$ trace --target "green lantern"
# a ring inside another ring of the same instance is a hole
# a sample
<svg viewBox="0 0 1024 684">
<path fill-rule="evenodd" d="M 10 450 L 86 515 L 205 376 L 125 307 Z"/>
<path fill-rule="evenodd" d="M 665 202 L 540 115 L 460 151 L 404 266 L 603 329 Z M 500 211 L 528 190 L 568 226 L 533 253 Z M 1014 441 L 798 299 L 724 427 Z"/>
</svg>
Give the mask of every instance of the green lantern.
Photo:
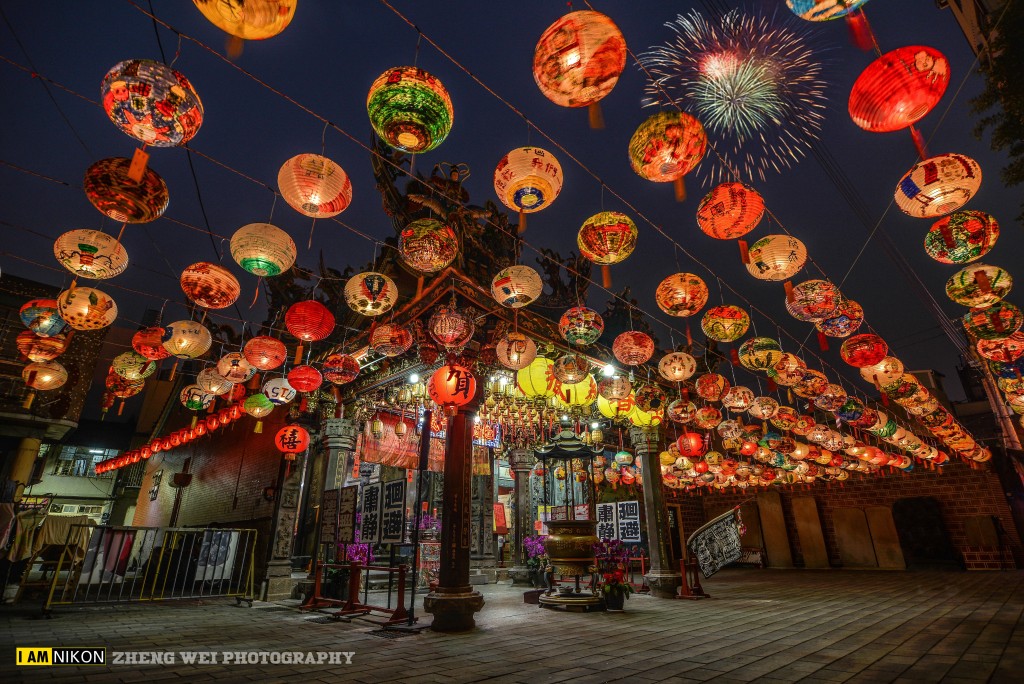
<svg viewBox="0 0 1024 684">
<path fill-rule="evenodd" d="M 367 110 L 371 124 L 377 134 L 390 146 L 403 152 L 416 153 L 429 151 L 441 144 L 450 132 L 453 121 L 453 108 L 448 92 L 437 78 L 425 71 L 415 67 L 397 67 L 388 70 L 375 80 L 370 89 L 367 100 Z"/>
</svg>

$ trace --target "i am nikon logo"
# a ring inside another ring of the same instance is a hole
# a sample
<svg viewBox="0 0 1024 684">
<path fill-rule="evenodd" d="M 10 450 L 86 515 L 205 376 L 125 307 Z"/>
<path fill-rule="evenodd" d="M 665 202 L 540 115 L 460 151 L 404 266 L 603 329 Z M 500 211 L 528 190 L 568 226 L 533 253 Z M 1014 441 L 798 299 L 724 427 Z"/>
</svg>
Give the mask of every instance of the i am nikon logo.
<svg viewBox="0 0 1024 684">
<path fill-rule="evenodd" d="M 75 666 L 90 665 L 106 665 L 106 651 L 105 647 L 16 647 L 16 666 L 38 666 L 71 665 Z"/>
</svg>

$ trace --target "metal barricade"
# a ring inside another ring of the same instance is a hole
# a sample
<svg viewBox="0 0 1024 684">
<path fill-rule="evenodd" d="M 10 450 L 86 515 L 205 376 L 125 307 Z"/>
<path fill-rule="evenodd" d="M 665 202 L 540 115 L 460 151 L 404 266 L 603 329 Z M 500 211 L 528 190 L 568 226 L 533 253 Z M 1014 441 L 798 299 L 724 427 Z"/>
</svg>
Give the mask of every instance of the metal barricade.
<svg viewBox="0 0 1024 684">
<path fill-rule="evenodd" d="M 255 529 L 206 528 L 94 527 L 85 548 L 69 542 L 82 533 L 73 526 L 56 565 L 43 611 L 47 612 L 55 605 L 94 603 L 118 603 L 186 599 L 233 597 L 239 604 L 244 600 L 251 606 L 254 595 L 254 572 L 256 533 Z"/>
</svg>

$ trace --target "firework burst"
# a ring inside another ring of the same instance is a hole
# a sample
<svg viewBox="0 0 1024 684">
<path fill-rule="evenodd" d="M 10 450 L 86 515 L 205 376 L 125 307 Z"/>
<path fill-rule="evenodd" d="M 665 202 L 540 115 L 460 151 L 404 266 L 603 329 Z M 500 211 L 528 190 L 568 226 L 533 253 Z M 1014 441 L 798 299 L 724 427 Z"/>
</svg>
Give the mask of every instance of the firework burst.
<svg viewBox="0 0 1024 684">
<path fill-rule="evenodd" d="M 781 20 L 773 16 L 731 10 L 719 20 L 710 21 L 694 11 L 665 24 L 677 34 L 673 39 L 638 56 L 642 66 L 653 79 L 646 84 L 645 106 L 680 106 L 703 122 L 716 153 L 705 156 L 705 182 L 764 179 L 767 171 L 781 172 L 804 157 L 821 131 L 826 101 L 822 67 L 808 41 L 810 32 L 791 19 Z"/>
</svg>

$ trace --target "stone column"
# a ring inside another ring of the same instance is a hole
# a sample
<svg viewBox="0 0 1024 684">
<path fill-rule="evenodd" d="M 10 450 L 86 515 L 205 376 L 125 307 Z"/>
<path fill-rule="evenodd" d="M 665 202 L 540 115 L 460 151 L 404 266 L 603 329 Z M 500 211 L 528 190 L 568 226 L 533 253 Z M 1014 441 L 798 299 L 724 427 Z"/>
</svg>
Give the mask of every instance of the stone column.
<svg viewBox="0 0 1024 684">
<path fill-rule="evenodd" d="M 291 598 L 294 583 L 291 578 L 291 559 L 293 544 L 293 537 L 299 505 L 300 483 L 300 473 L 294 469 L 287 479 L 283 481 L 284 466 L 282 463 L 278 503 L 271 540 L 271 558 L 267 570 L 268 583 L 266 600 L 270 601 Z"/>
<path fill-rule="evenodd" d="M 532 586 L 529 569 L 526 564 L 526 554 L 523 545 L 524 538 L 532 534 L 534 517 L 531 503 L 530 476 L 534 460 L 532 452 L 527 449 L 517 449 L 510 452 L 508 457 L 510 468 L 514 477 L 514 516 L 513 533 L 511 541 L 513 552 L 513 567 L 508 571 L 514 585 Z"/>
<path fill-rule="evenodd" d="M 472 589 L 469 580 L 469 569 L 471 537 L 472 462 L 473 417 L 476 411 L 479 398 L 467 405 L 459 408 L 458 412 L 448 420 L 444 472 L 440 564 L 437 588 L 424 597 L 424 610 L 434 616 L 431 628 L 436 631 L 449 632 L 470 630 L 475 627 L 474 613 L 482 609 L 484 600 L 480 593 Z"/>
<path fill-rule="evenodd" d="M 324 444 L 327 451 L 327 464 L 326 468 L 324 490 L 342 488 L 351 472 L 351 461 L 350 457 L 355 451 L 359 428 L 355 421 L 342 418 L 324 420 L 323 427 L 323 434 Z"/>
<path fill-rule="evenodd" d="M 676 596 L 677 587 L 681 585 L 681 577 L 672 554 L 669 536 L 672 532 L 669 525 L 663 490 L 660 459 L 660 434 L 658 428 L 630 427 L 631 441 L 641 461 L 644 481 L 643 493 L 648 542 L 651 558 L 651 566 L 645 577 L 653 595 L 664 598 L 672 598 Z"/>
</svg>

